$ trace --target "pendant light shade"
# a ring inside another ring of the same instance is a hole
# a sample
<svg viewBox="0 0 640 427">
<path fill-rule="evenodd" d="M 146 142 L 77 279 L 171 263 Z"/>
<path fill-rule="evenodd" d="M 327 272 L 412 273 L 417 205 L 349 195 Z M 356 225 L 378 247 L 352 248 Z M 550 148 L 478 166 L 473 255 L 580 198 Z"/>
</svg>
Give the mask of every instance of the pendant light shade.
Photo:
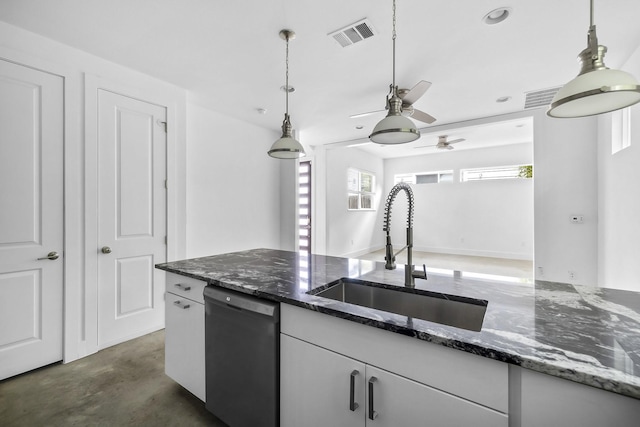
<svg viewBox="0 0 640 427">
<path fill-rule="evenodd" d="M 389 112 L 387 116 L 377 124 L 369 137 L 372 142 L 382 144 L 399 144 L 411 142 L 419 138 L 420 134 L 413 122 L 406 117 L 402 116 L 399 109 L 402 101 L 397 96 L 393 96 L 389 102 Z M 397 87 L 393 89 L 397 92 Z"/>
<path fill-rule="evenodd" d="M 372 142 L 382 144 L 399 144 L 411 142 L 419 138 L 420 134 L 415 125 L 409 118 L 402 116 L 402 100 L 398 95 L 398 88 L 395 83 L 396 27 L 396 1 L 393 0 L 393 28 L 392 33 L 393 55 L 393 69 L 391 89 L 390 93 L 387 97 L 387 104 L 388 112 L 387 116 L 376 125 L 369 137 Z"/>
<path fill-rule="evenodd" d="M 274 142 L 268 153 L 271 157 L 282 159 L 295 159 L 304 156 L 305 154 L 303 147 L 292 135 L 292 130 L 288 114 L 285 113 L 285 118 L 282 126 L 283 134 L 278 140 Z"/>
<path fill-rule="evenodd" d="M 640 85 L 636 79 L 627 72 L 607 68 L 604 63 L 604 58 L 607 48 L 598 44 L 595 25 L 593 23 L 593 0 L 591 0 L 591 24 L 588 34 L 588 47 L 579 54 L 582 65 L 579 75 L 568 83 L 557 92 L 546 114 L 551 117 L 562 118 L 570 118 L 590 116 L 609 112 L 624 108 L 640 102 Z"/>
<path fill-rule="evenodd" d="M 295 32 L 284 29 L 279 32 L 280 37 L 286 41 L 286 65 L 285 84 L 284 88 L 286 100 L 286 110 L 282 126 L 282 136 L 277 140 L 273 144 L 268 152 L 269 156 L 280 159 L 296 159 L 305 156 L 306 154 L 302 146 L 292 135 L 292 128 L 288 111 L 288 96 L 289 92 L 294 90 L 289 85 L 288 81 L 289 71 L 289 40 L 295 39 Z"/>
</svg>

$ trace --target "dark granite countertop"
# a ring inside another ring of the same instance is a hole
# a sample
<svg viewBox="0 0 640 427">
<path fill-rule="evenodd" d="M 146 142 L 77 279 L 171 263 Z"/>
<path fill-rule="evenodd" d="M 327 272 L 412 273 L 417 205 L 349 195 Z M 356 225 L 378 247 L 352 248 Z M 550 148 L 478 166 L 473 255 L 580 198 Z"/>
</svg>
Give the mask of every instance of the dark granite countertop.
<svg viewBox="0 0 640 427">
<path fill-rule="evenodd" d="M 475 332 L 309 295 L 306 293 L 344 277 L 401 286 L 404 280 L 403 265 L 394 270 L 384 270 L 384 263 L 319 255 L 301 256 L 294 252 L 266 249 L 245 251 L 160 264 L 157 268 L 208 282 L 210 284 L 317 311 L 424 340 L 628 396 L 640 399 L 640 293 L 613 289 L 595 288 L 551 282 L 537 281 L 533 284 L 511 283 L 465 278 L 463 274 L 429 274 L 428 281 L 416 280 L 416 288 L 436 292 L 487 300 L 488 304 L 481 332 Z"/>
</svg>

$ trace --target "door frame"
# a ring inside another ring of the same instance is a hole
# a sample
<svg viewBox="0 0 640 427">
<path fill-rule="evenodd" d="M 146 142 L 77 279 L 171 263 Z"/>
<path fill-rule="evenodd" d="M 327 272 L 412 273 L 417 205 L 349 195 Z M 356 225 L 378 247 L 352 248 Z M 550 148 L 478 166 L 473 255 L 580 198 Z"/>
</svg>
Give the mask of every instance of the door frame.
<svg viewBox="0 0 640 427">
<path fill-rule="evenodd" d="M 79 116 L 80 108 L 68 100 L 81 98 L 81 80 L 79 74 L 72 69 L 69 65 L 52 62 L 44 58 L 5 46 L 0 46 L 0 59 L 14 64 L 61 77 L 63 81 L 63 231 L 62 257 L 63 269 L 63 349 L 63 362 L 71 361 L 79 358 L 76 330 L 80 328 L 78 324 L 78 296 L 82 281 L 79 274 L 73 274 L 82 270 L 83 251 L 82 244 L 82 231 L 79 225 L 83 223 L 81 193 L 75 190 L 82 186 L 77 173 L 70 165 L 79 165 L 81 161 L 82 141 L 79 132 L 75 131 L 81 127 L 81 121 Z"/>
<path fill-rule="evenodd" d="M 81 302 L 82 310 L 82 328 L 80 340 L 84 344 L 83 353 L 87 355 L 99 351 L 98 338 L 98 208 L 98 90 L 104 90 L 166 108 L 167 114 L 167 180 L 168 184 L 166 206 L 167 261 L 174 260 L 184 255 L 184 238 L 180 241 L 177 237 L 186 235 L 183 229 L 187 221 L 179 222 L 179 217 L 183 216 L 186 202 L 178 199 L 179 195 L 184 199 L 184 192 L 178 191 L 182 181 L 177 172 L 179 161 L 185 158 L 184 153 L 179 154 L 177 139 L 178 107 L 173 97 L 167 96 L 166 91 L 159 91 L 155 88 L 147 87 L 134 87 L 90 74 L 84 73 L 84 110 L 85 124 L 84 181 L 85 253 L 84 286 Z"/>
<path fill-rule="evenodd" d="M 85 125 L 97 111 L 97 107 L 89 108 L 86 97 L 87 91 L 102 85 L 116 91 L 124 91 L 128 96 L 139 94 L 145 100 L 153 100 L 167 107 L 169 125 L 167 136 L 167 175 L 169 183 L 167 194 L 167 214 L 168 234 L 167 261 L 186 258 L 186 134 L 187 90 L 95 56 L 83 52 L 19 28 L 0 23 L 0 33 L 5 41 L 0 47 L 0 56 L 3 60 L 59 76 L 63 78 L 63 119 L 64 199 L 63 290 L 63 362 L 67 363 L 97 351 L 95 322 L 86 321 L 98 314 L 90 311 L 91 285 L 90 265 L 84 264 L 88 257 L 87 227 L 85 221 L 88 215 L 96 214 L 97 210 L 85 203 L 85 195 L 95 187 L 96 182 L 86 182 L 87 172 L 97 164 L 88 156 L 96 150 L 90 146 L 92 140 L 86 138 L 89 128 Z"/>
<path fill-rule="evenodd" d="M 56 306 L 56 318 L 59 313 L 59 328 L 56 332 L 56 355 L 45 359 L 37 356 L 40 366 L 35 366 L 31 363 L 19 364 L 21 370 L 29 366 L 33 366 L 25 371 L 14 372 L 8 378 L 14 375 L 19 375 L 31 369 L 36 369 L 49 363 L 57 361 L 63 358 L 66 350 L 64 338 L 66 325 L 65 317 L 66 297 L 67 293 L 65 280 L 67 268 L 67 228 L 65 207 L 66 195 L 66 174 L 65 165 L 67 161 L 67 145 L 66 132 L 68 123 L 64 108 L 65 100 L 68 96 L 66 79 L 59 67 L 50 68 L 51 64 L 44 61 L 35 61 L 27 55 L 21 55 L 15 56 L 4 47 L 0 47 L 0 60 L 7 64 L 47 75 L 56 78 L 56 96 L 61 95 L 60 104 L 56 100 L 55 108 L 60 107 L 62 110 L 55 120 L 56 124 L 56 140 L 55 149 L 61 148 L 62 152 L 56 155 L 56 169 L 55 179 L 59 181 L 60 187 L 56 187 L 56 196 L 62 195 L 61 206 L 56 208 L 56 218 L 60 220 L 56 227 L 62 226 L 61 232 L 57 235 L 55 240 L 61 238 L 60 244 L 48 247 L 41 245 L 40 253 L 46 254 L 46 250 L 54 250 L 60 253 L 61 257 L 57 262 L 59 270 L 55 274 L 55 280 L 42 280 L 39 286 L 46 286 L 52 282 L 61 281 L 60 286 L 62 294 L 53 302 Z M 51 331 L 45 331 L 40 324 L 41 333 L 48 335 L 41 338 L 46 341 L 51 341 Z M 40 168 L 41 180 L 43 167 L 41 164 Z M 44 155 L 44 147 L 39 155 Z M 44 291 L 40 290 L 40 299 Z M 41 323 L 44 316 L 39 316 Z M 44 303 L 40 301 L 43 311 Z"/>
</svg>

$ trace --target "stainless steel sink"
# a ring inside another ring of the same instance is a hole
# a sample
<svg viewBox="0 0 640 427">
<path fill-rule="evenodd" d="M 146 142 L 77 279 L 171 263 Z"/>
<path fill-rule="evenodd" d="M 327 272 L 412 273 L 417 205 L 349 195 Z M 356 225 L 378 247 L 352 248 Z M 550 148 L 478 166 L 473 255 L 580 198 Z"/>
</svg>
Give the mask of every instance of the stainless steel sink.
<svg viewBox="0 0 640 427">
<path fill-rule="evenodd" d="M 452 295 L 387 285 L 348 278 L 344 278 L 323 287 L 307 293 L 325 298 L 384 311 L 473 331 L 480 331 L 488 303 L 488 301 Z"/>
</svg>

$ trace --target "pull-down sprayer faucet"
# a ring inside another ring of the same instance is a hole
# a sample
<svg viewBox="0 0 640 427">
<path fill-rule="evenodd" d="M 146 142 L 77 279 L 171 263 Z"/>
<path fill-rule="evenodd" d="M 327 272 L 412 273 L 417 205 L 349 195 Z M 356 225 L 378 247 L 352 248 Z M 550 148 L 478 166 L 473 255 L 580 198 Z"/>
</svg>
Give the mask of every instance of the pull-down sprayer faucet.
<svg viewBox="0 0 640 427">
<path fill-rule="evenodd" d="M 413 234 L 413 218 L 414 202 L 413 193 L 409 185 L 404 182 L 400 182 L 392 188 L 386 200 L 383 231 L 386 232 L 385 268 L 391 270 L 396 268 L 395 260 L 397 255 L 407 248 L 407 262 L 405 266 L 405 287 L 415 287 L 415 278 L 427 279 L 426 270 L 426 266 L 423 264 L 423 271 L 415 271 L 412 260 Z M 401 190 L 405 191 L 408 201 L 408 214 L 406 236 L 406 245 L 396 253 L 394 255 L 390 234 L 390 230 L 391 208 L 396 196 Z"/>
</svg>

